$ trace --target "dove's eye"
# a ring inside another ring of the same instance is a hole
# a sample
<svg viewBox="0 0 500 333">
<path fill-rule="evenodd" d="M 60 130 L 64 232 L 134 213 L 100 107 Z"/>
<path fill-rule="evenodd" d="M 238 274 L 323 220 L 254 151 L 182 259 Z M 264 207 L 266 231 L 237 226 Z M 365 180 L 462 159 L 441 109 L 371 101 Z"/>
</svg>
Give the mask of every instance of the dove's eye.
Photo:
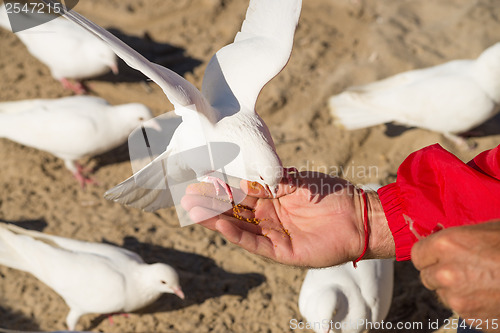
<svg viewBox="0 0 500 333">
<path fill-rule="evenodd" d="M 143 121 L 145 119 L 143 117 L 139 117 L 139 121 Z"/>
<path fill-rule="evenodd" d="M 162 280 L 161 283 L 164 284 L 168 284 L 166 282 Z"/>
</svg>

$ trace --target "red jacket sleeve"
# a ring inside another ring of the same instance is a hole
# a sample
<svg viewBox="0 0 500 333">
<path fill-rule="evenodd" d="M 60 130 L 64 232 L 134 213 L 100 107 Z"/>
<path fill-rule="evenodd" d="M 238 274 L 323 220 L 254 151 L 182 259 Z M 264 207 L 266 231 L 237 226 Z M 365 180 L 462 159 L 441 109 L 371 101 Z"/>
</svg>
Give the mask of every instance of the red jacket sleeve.
<svg viewBox="0 0 500 333">
<path fill-rule="evenodd" d="M 480 154 L 467 164 L 463 163 L 455 156 L 437 144 L 425 148 L 411 154 L 401 165 L 398 170 L 396 182 L 379 189 L 378 193 L 396 245 L 396 260 L 409 260 L 411 255 L 411 248 L 418 239 L 415 234 L 424 237 L 439 229 L 454 226 L 482 223 L 500 217 L 500 146 Z"/>
</svg>

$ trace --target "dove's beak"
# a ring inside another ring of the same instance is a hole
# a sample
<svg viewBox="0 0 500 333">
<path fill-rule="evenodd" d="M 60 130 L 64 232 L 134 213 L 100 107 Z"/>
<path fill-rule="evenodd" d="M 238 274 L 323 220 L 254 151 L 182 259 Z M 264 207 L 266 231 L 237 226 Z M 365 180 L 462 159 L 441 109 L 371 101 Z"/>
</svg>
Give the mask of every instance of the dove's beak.
<svg viewBox="0 0 500 333">
<path fill-rule="evenodd" d="M 276 198 L 278 193 L 279 187 L 280 186 L 276 185 L 271 187 L 271 192 L 273 196 L 273 198 Z"/>
<path fill-rule="evenodd" d="M 151 119 L 143 123 L 143 126 L 147 128 L 151 128 L 161 133 L 162 129 L 160 125 L 156 119 Z"/>
<path fill-rule="evenodd" d="M 276 198 L 277 194 L 279 188 L 278 185 L 270 187 L 268 184 L 265 184 L 265 187 L 269 194 L 271 194 L 273 198 Z"/>
<path fill-rule="evenodd" d="M 174 289 L 173 287 L 174 294 L 175 294 L 182 299 L 186 298 L 185 297 L 184 293 L 183 292 L 180 287 L 175 287 Z"/>
<path fill-rule="evenodd" d="M 117 64 L 114 64 L 109 66 L 111 70 L 113 73 L 113 74 L 117 75 L 119 72 L 119 70 Z"/>
</svg>

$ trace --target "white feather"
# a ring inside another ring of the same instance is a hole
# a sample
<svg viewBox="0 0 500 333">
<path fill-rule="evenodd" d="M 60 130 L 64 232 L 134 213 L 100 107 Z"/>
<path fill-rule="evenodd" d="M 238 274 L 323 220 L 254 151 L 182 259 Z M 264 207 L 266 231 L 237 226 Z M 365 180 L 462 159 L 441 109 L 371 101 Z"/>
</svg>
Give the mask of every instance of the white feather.
<svg viewBox="0 0 500 333">
<path fill-rule="evenodd" d="M 58 17 L 49 21 L 26 30 L 15 33 L 16 35 L 25 45 L 30 53 L 49 68 L 53 77 L 58 80 L 65 78 L 78 79 L 84 79 L 101 75 L 109 71 L 110 68 L 116 68 L 117 64 L 116 56 L 108 45 L 88 32 L 84 29 L 69 22 L 62 17 Z M 10 23 L 4 3 L 0 7 L 0 26 L 7 30 L 11 31 Z M 36 14 L 20 12 L 17 16 L 21 15 L 27 20 L 31 22 L 41 20 L 41 15 L 50 16 L 47 14 Z"/>
<path fill-rule="evenodd" d="M 344 92 L 329 99 L 329 104 L 332 115 L 338 124 L 352 130 L 387 122 L 394 121 L 405 125 L 419 127 L 442 133 L 459 133 L 472 129 L 493 116 L 499 111 L 498 104 L 500 100 L 500 42 L 485 50 L 476 60 L 457 60 L 433 67 L 402 73 L 380 81 L 357 87 L 351 88 Z"/>
<path fill-rule="evenodd" d="M 301 0 L 251 0 L 245 21 L 234 42 L 218 51 L 207 67 L 204 79 L 202 94 L 190 83 L 170 70 L 150 62 L 105 30 L 73 11 L 65 13 L 66 17 L 89 30 L 106 41 L 119 57 L 132 67 L 144 73 L 159 85 L 175 107 L 175 112 L 182 117 L 182 123 L 175 132 L 166 151 L 137 174 L 105 193 L 106 198 L 150 211 L 172 205 L 164 189 L 168 174 L 180 181 L 194 173 L 198 179 L 203 180 L 211 173 L 212 160 L 193 166 L 185 160 L 185 153 L 213 142 L 220 142 L 232 144 L 240 149 L 239 158 L 224 167 L 224 172 L 233 177 L 253 181 L 276 188 L 282 176 L 282 164 L 276 152 L 271 135 L 266 125 L 254 110 L 256 100 L 260 91 L 265 84 L 282 70 L 290 57 L 294 33 L 301 9 Z"/>
<path fill-rule="evenodd" d="M 144 121 L 153 117 L 151 111 L 143 105 L 134 103 L 115 106 L 109 105 L 104 99 L 90 96 L 74 96 L 57 99 L 40 99 L 0 103 L 0 138 L 6 138 L 24 145 L 36 148 L 50 153 L 64 160 L 68 169 L 74 173 L 76 170 L 75 161 L 85 156 L 93 156 L 110 150 L 124 143 L 131 132 Z"/>
<path fill-rule="evenodd" d="M 308 271 L 302 285 L 299 297 L 299 309 L 301 313 L 317 333 L 363 333 L 367 327 L 365 322 L 380 323 L 387 315 L 392 301 L 393 285 L 393 260 L 388 258 L 383 260 L 364 260 L 358 263 L 356 270 L 351 263 L 322 269 L 312 269 Z"/>
<path fill-rule="evenodd" d="M 8 224 L 0 223 L 0 264 L 31 273 L 38 279 L 50 287 L 62 297 L 70 308 L 66 321 L 69 329 L 73 330 L 80 316 L 89 313 L 109 313 L 134 311 L 154 302 L 163 293 L 175 293 L 182 297 L 176 271 L 170 266 L 160 263 L 148 265 L 137 254 L 122 248 L 105 244 L 87 242 L 60 237 L 27 230 Z"/>
</svg>

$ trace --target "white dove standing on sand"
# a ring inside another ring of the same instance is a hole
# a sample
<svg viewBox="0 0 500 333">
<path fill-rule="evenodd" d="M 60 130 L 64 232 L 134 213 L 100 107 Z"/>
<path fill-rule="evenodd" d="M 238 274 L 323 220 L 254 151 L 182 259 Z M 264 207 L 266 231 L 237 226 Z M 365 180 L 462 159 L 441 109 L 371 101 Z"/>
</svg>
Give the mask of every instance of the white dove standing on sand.
<svg viewBox="0 0 500 333">
<path fill-rule="evenodd" d="M 406 125 L 424 128 L 441 133 L 461 145 L 465 143 L 462 139 L 452 134 L 467 131 L 477 126 L 493 116 L 499 111 L 500 95 L 500 42 L 486 49 L 476 60 L 458 60 L 449 62 L 433 67 L 405 72 L 371 84 L 350 88 L 346 91 L 329 99 L 330 112 L 337 124 L 350 130 L 362 128 L 393 121 Z"/>
<path fill-rule="evenodd" d="M 57 99 L 41 99 L 6 102 L 0 103 L 0 138 L 6 138 L 24 145 L 36 148 L 50 153 L 64 160 L 66 166 L 74 175 L 82 186 L 93 181 L 82 173 L 83 169 L 76 161 L 82 157 L 96 155 L 112 149 L 127 141 L 128 135 L 138 126 L 152 118 L 152 113 L 147 107 L 141 104 L 133 103 L 114 106 L 109 105 L 104 99 L 90 96 L 74 96 Z M 149 126 L 153 127 L 158 126 L 155 120 L 150 120 Z"/>
<path fill-rule="evenodd" d="M 230 163 L 224 166 L 225 173 L 234 177 L 260 183 L 275 193 L 283 174 L 282 164 L 276 152 L 270 132 L 261 118 L 255 111 L 256 100 L 263 86 L 281 71 L 286 64 L 291 54 L 294 34 L 301 8 L 301 0 L 251 0 L 245 20 L 233 43 L 224 47 L 213 56 L 206 69 L 201 93 L 193 85 L 177 74 L 166 68 L 150 62 L 102 28 L 94 24 L 72 10 L 63 15 L 93 32 L 107 42 L 116 53 L 121 58 L 130 66 L 144 73 L 160 86 L 174 106 L 177 114 L 182 117 L 182 123 L 176 130 L 166 151 L 133 176 L 106 193 L 106 198 L 128 205 L 150 211 L 170 206 L 164 190 L 158 190 L 166 180 L 163 161 L 174 155 L 178 157 L 176 161 L 168 161 L 167 174 L 181 179 L 194 170 L 198 179 L 214 183 L 217 190 L 221 184 L 232 201 L 231 190 L 225 182 L 218 178 L 209 175 L 214 171 L 209 168 L 197 168 L 180 159 L 181 153 L 193 148 L 206 145 L 210 142 L 222 142 L 234 144 L 241 149 L 240 154 L 244 163 Z"/>
<path fill-rule="evenodd" d="M 58 293 L 70 308 L 66 321 L 68 328 L 73 331 L 79 319 L 83 314 L 96 313 L 105 314 L 121 312 L 132 312 L 153 303 L 164 293 L 174 293 L 181 298 L 185 298 L 178 281 L 178 275 L 172 267 L 163 263 L 147 264 L 135 253 L 122 248 L 106 244 L 85 242 L 46 234 L 17 227 L 10 224 L 0 223 L 0 264 L 30 273 Z"/>
<path fill-rule="evenodd" d="M 301 288 L 298 304 L 301 313 L 317 333 L 360 333 L 371 327 L 366 325 L 367 322 L 373 323 L 382 321 L 387 315 L 392 301 L 393 285 L 393 259 L 364 260 L 358 263 L 356 270 L 350 262 L 342 265 L 321 269 L 310 269 L 307 273 Z"/>
<path fill-rule="evenodd" d="M 353 267 L 352 263 L 348 263 L 323 269 L 310 269 L 307 273 L 302 285 L 298 300 L 300 313 L 313 325 L 315 332 L 320 333 L 360 333 L 371 327 L 365 324 L 379 322 L 385 319 L 389 311 L 392 301 L 394 275 L 394 264 L 392 259 L 374 260 L 365 260 L 358 262 L 357 269 Z M 360 186 L 365 190 L 377 191 L 381 184 L 371 183 Z"/>
<path fill-rule="evenodd" d="M 118 72 L 117 59 L 115 54 L 107 44 L 81 27 L 75 25 L 61 17 L 57 18 L 23 31 L 17 32 L 16 36 L 24 43 L 30 53 L 49 68 L 53 77 L 61 82 L 64 87 L 73 91 L 78 94 L 86 93 L 85 87 L 81 84 L 80 80 L 98 76 L 106 73 L 111 69 L 116 75 Z M 0 26 L 12 32 L 4 2 L 0 7 Z M 43 22 L 39 13 L 34 14 L 21 12 L 15 15 L 23 15 L 27 20 Z M 68 79 L 78 80 L 74 85 Z"/>
</svg>

